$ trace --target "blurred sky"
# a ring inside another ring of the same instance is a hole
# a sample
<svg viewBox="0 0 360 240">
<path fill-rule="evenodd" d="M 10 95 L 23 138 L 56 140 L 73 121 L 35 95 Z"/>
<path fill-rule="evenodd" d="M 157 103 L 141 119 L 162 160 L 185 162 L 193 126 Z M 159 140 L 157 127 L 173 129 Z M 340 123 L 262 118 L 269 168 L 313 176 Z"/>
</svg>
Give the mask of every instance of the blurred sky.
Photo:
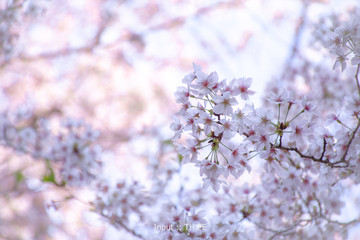
<svg viewBox="0 0 360 240">
<path fill-rule="evenodd" d="M 54 15 L 49 21 L 39 22 L 28 27 L 28 37 L 23 40 L 25 56 L 49 55 L 63 49 L 80 49 L 90 43 L 103 24 L 106 26 L 101 33 L 98 46 L 93 49 L 93 54 L 100 57 L 99 66 L 109 65 L 109 51 L 123 61 L 112 69 L 114 77 L 124 78 L 122 67 L 128 65 L 131 69 L 123 88 L 140 90 L 139 86 L 149 86 L 143 82 L 155 82 L 166 88 L 168 93 L 173 92 L 181 83 L 182 77 L 188 72 L 192 71 L 192 62 L 202 65 L 205 72 L 217 71 L 220 77 L 229 79 L 241 77 L 253 77 L 253 87 L 258 93 L 254 99 L 259 104 L 258 98 L 265 89 L 265 83 L 282 72 L 284 65 L 290 56 L 296 30 L 301 20 L 305 1 L 295 0 L 242 0 L 212 1 L 204 0 L 190 1 L 172 0 L 168 1 L 144 0 L 121 1 L 109 0 L 101 2 L 101 8 L 98 7 L 99 1 L 67 1 L 65 5 L 43 1 L 44 6 L 53 10 L 47 12 L 48 16 Z M 319 17 L 333 11 L 342 13 L 357 0 L 321 0 L 312 1 L 306 12 L 306 21 L 315 21 Z M 55 58 L 52 65 L 57 66 L 57 77 L 61 78 L 78 65 L 75 51 L 61 58 Z M 300 41 L 307 37 L 301 36 Z M 52 11 L 58 11 L 55 16 Z"/>
</svg>

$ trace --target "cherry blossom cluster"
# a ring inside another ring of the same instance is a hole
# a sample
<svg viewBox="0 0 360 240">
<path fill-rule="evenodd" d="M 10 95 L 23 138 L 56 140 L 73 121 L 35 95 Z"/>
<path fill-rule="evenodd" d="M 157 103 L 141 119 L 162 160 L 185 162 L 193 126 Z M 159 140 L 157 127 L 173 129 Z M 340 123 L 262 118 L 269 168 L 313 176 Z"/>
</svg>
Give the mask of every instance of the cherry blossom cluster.
<svg viewBox="0 0 360 240">
<path fill-rule="evenodd" d="M 130 229 L 136 229 L 141 232 L 145 228 L 140 226 L 139 222 L 149 222 L 147 220 L 150 216 L 150 211 L 145 210 L 154 205 L 154 196 L 144 193 L 144 187 L 136 181 L 128 182 L 123 180 L 117 182 L 114 187 L 107 180 L 101 180 L 96 185 L 96 191 L 97 195 L 95 200 L 92 202 L 93 210 L 106 219 L 114 226 L 132 233 L 136 237 L 141 235 Z"/>
<path fill-rule="evenodd" d="M 317 238 L 339 234 L 347 234 L 346 226 L 358 221 L 341 224 L 333 220 L 333 216 L 339 214 L 345 203 L 340 199 L 342 188 L 339 182 L 346 177 L 358 183 L 359 175 L 359 153 L 360 139 L 358 132 L 360 125 L 359 112 L 360 90 L 345 98 L 342 117 L 333 113 L 327 113 L 326 117 L 319 116 L 318 104 L 307 96 L 299 100 L 287 92 L 269 93 L 267 99 L 267 107 L 255 108 L 247 102 L 248 96 L 253 93 L 249 88 L 251 80 L 243 78 L 230 81 L 219 81 L 216 72 L 207 75 L 202 72 L 199 66 L 194 65 L 194 71 L 182 80 L 188 86 L 179 88 L 175 94 L 177 100 L 182 106 L 170 128 L 175 131 L 175 139 L 181 139 L 182 134 L 187 133 L 186 145 L 177 144 L 181 163 L 193 163 L 200 168 L 200 174 L 203 178 L 205 189 L 211 186 L 216 191 L 220 190 L 221 176 L 226 178 L 230 175 L 238 179 L 246 168 L 250 171 L 250 160 L 261 158 L 264 174 L 261 179 L 262 184 L 247 190 L 238 196 L 241 198 L 245 197 L 249 200 L 233 205 L 233 212 L 239 215 L 233 219 L 250 221 L 256 229 L 256 236 L 274 238 L 283 234 L 289 236 L 300 236 L 304 239 Z M 230 215 L 221 211 L 218 213 L 225 219 Z M 355 82 L 359 82 L 356 74 Z M 231 219 L 227 224 L 232 223 Z"/>
<path fill-rule="evenodd" d="M 157 214 L 162 217 L 153 226 L 157 235 L 149 238 L 152 239 L 219 239 L 253 239 L 254 233 L 252 230 L 243 226 L 244 216 L 248 210 L 240 199 L 238 201 L 234 200 L 238 196 L 228 193 L 221 196 L 207 192 L 202 189 L 196 189 L 182 193 L 184 197 L 178 204 L 169 201 L 161 207 L 169 214 Z M 166 227 L 161 229 L 158 227 L 159 223 L 163 223 Z M 218 207 L 213 212 L 209 211 L 215 205 Z"/>
<path fill-rule="evenodd" d="M 337 59 L 334 65 L 334 69 L 340 66 L 343 72 L 346 67 L 346 62 L 351 55 L 351 64 L 356 65 L 360 64 L 360 18 L 355 18 L 350 21 L 345 23 L 341 26 L 334 29 L 331 35 L 331 39 L 328 42 L 328 48 L 330 48 L 331 52 L 337 56 Z"/>
<path fill-rule="evenodd" d="M 22 7 L 18 5 L 13 3 L 5 9 L 0 9 L 0 19 L 1 23 L 0 26 L 0 53 L 3 55 L 5 59 L 8 59 L 14 49 L 13 48 L 14 43 L 17 39 L 16 40 L 17 37 L 14 31 L 13 26 L 17 19 L 19 13 L 19 9 Z"/>
<path fill-rule="evenodd" d="M 194 65 L 194 72 L 186 76 L 183 81 L 188 87 L 180 87 L 175 94 L 178 103 L 182 103 L 182 107 L 177 114 L 177 118 L 170 128 L 175 131 L 175 139 L 179 139 L 183 132 L 188 132 L 190 136 L 187 140 L 187 146 L 178 145 L 178 149 L 182 163 L 194 162 L 200 169 L 200 174 L 203 178 L 205 188 L 211 185 L 213 189 L 217 191 L 222 180 L 218 180 L 220 176 L 227 177 L 231 175 L 237 178 L 246 170 L 251 171 L 248 161 L 260 153 L 260 157 L 270 162 L 277 161 L 277 149 L 293 147 L 302 148 L 304 154 L 315 151 L 316 144 L 308 144 L 311 138 L 316 138 L 310 126 L 314 125 L 316 121 L 314 114 L 316 107 L 315 103 L 307 98 L 297 101 L 291 94 L 283 93 L 275 94 L 270 92 L 268 100 L 276 109 L 256 108 L 246 102 L 254 92 L 250 90 L 251 79 L 247 78 L 234 79 L 228 83 L 224 80 L 219 82 L 216 72 L 205 75 L 198 66 Z M 232 140 L 236 137 L 240 137 L 241 143 Z M 206 158 L 200 158 L 201 154 L 205 154 Z M 239 107 L 241 102 L 243 106 Z"/>
<path fill-rule="evenodd" d="M 100 158 L 101 152 L 101 148 L 92 144 L 99 136 L 99 132 L 92 129 L 90 125 L 85 124 L 83 121 L 70 119 L 63 121 L 59 131 L 55 132 L 50 129 L 49 122 L 44 119 L 39 120 L 35 126 L 30 126 L 23 123 L 31 117 L 31 109 L 15 112 L 17 113 L 7 112 L 2 113 L 0 117 L 0 138 L 1 144 L 12 148 L 21 153 L 28 154 L 37 159 L 44 159 L 48 161 L 48 165 L 51 173 L 47 181 L 51 181 L 57 184 L 62 185 L 67 184 L 71 186 L 80 186 L 87 185 L 92 181 L 97 178 L 97 174 L 101 171 L 101 162 Z M 52 165 L 59 167 L 60 180 L 55 179 L 54 171 Z"/>
<path fill-rule="evenodd" d="M 242 223 L 252 214 L 253 210 L 246 205 L 248 200 L 250 200 L 250 191 L 247 187 L 243 188 L 238 188 L 236 193 L 227 192 L 223 197 L 205 191 L 201 188 L 182 192 L 183 198 L 175 200 L 170 197 L 165 196 L 158 198 L 145 192 L 145 188 L 136 182 L 119 181 L 114 187 L 105 182 L 98 184 L 98 195 L 96 199 L 92 204 L 95 211 L 109 221 L 113 226 L 124 230 L 128 233 L 140 239 L 224 239 L 239 239 L 239 237 L 246 239 L 252 239 L 255 235 L 252 229 L 246 228 Z M 214 204 L 218 206 L 212 213 L 209 209 L 213 208 Z"/>
<path fill-rule="evenodd" d="M 10 60 L 17 51 L 16 46 L 18 42 L 20 35 L 21 23 L 23 19 L 31 17 L 36 17 L 44 9 L 40 5 L 40 1 L 32 1 L 34 0 L 26 1 L 20 1 L 16 0 L 14 1 L 5 1 L 1 4 L 0 8 L 5 4 L 5 8 L 1 9 L 0 10 L 0 47 L 1 61 L 5 62 Z"/>
<path fill-rule="evenodd" d="M 340 214 L 345 204 L 342 198 L 344 179 L 358 185 L 360 177 L 359 158 L 360 138 L 358 132 L 360 125 L 360 91 L 358 75 L 360 66 L 359 57 L 359 21 L 355 20 L 335 30 L 336 35 L 329 47 L 330 51 L 339 55 L 334 67 L 340 66 L 345 69 L 347 56 L 352 54 L 351 64 L 357 67 L 355 78 L 339 80 L 339 78 L 332 79 L 343 91 L 332 90 L 335 98 L 341 100 L 341 105 L 330 104 L 317 95 L 313 97 L 317 102 L 306 96 L 283 91 L 269 92 L 264 107 L 256 108 L 247 100 L 253 92 L 249 89 L 251 80 L 245 78 L 219 81 L 218 75 L 214 72 L 208 75 L 203 73 L 200 67 L 194 64 L 194 71 L 183 79 L 187 87 L 179 87 L 175 94 L 177 102 L 182 106 L 170 128 L 175 132 L 174 139 L 181 139 L 177 145 L 181 163 L 193 163 L 200 168 L 200 174 L 203 178 L 205 189 L 211 185 L 216 192 L 220 190 L 221 176 L 226 178 L 231 175 L 238 179 L 246 168 L 250 171 L 251 159 L 264 159 L 261 165 L 264 173 L 261 177 L 261 184 L 251 187 L 243 186 L 242 190 L 232 188 L 236 197 L 231 198 L 229 212 L 219 207 L 218 214 L 223 220 L 217 226 L 232 226 L 235 222 L 238 230 L 250 223 L 256 230 L 254 234 L 241 233 L 242 238 L 250 237 L 276 239 L 291 238 L 312 239 L 331 238 L 336 235 L 347 238 L 348 227 L 360 222 L 358 218 L 347 222 L 337 221 L 335 216 Z M 223 232 L 218 229 L 217 234 L 224 233 L 220 237 L 232 238 L 228 230 Z M 186 144 L 181 144 L 183 133 L 187 133 Z M 322 78 L 314 71 L 312 78 Z M 341 86 L 348 80 L 348 88 Z M 224 186 L 225 195 L 231 193 Z M 237 202 L 233 199 L 242 199 Z M 212 240 L 211 234 L 207 237 Z"/>
<path fill-rule="evenodd" d="M 221 182 L 219 175 L 227 176 L 232 175 L 237 178 L 242 174 L 246 168 L 250 172 L 250 167 L 247 163 L 248 157 L 248 152 L 243 148 L 239 148 L 231 145 L 231 140 L 237 132 L 247 132 L 252 135 L 251 130 L 246 127 L 249 122 L 247 121 L 248 117 L 243 113 L 252 109 L 250 105 L 241 110 L 233 108 L 238 104 L 237 96 L 240 96 L 242 100 L 247 100 L 254 92 L 249 89 L 252 81 L 250 78 L 244 78 L 234 79 L 229 83 L 224 80 L 220 81 L 216 72 L 207 75 L 202 72 L 200 67 L 194 64 L 194 72 L 186 76 L 182 81 L 188 86 L 184 87 L 179 87 L 175 94 L 177 102 L 182 104 L 182 107 L 177 114 L 178 117 L 170 128 L 175 131 L 175 139 L 179 139 L 183 132 L 189 132 L 191 138 L 187 139 L 187 147 L 179 145 L 178 149 L 182 163 L 195 163 L 200 169 L 200 174 L 203 177 L 205 189 L 211 185 L 213 189 L 218 190 Z M 205 158 L 199 159 L 199 153 L 206 150 L 210 148 Z M 257 147 L 261 148 L 263 143 L 259 143 Z"/>
</svg>

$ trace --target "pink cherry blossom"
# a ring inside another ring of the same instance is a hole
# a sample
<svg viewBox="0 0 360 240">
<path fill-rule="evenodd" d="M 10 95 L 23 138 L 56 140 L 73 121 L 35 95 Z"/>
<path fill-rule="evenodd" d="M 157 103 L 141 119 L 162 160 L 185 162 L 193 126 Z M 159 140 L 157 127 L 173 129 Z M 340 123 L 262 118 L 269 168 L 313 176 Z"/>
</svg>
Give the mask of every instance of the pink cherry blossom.
<svg viewBox="0 0 360 240">
<path fill-rule="evenodd" d="M 237 100 L 235 98 L 231 97 L 230 92 L 226 92 L 221 96 L 214 96 L 214 101 L 216 105 L 214 107 L 214 113 L 218 114 L 222 114 L 229 115 L 233 112 L 232 106 L 236 104 L 237 102 Z"/>
</svg>

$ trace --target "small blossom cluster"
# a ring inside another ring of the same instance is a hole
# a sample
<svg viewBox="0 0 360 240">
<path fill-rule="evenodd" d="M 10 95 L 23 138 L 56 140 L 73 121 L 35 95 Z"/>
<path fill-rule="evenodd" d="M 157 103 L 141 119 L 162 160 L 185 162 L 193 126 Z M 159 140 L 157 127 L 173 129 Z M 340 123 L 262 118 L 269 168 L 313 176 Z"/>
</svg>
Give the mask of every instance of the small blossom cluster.
<svg viewBox="0 0 360 240">
<path fill-rule="evenodd" d="M 81 120 L 68 119 L 63 122 L 63 131 L 54 137 L 58 144 L 52 144 L 50 151 L 51 160 L 55 162 L 59 162 L 61 166 L 60 172 L 62 180 L 73 185 L 81 186 L 82 185 L 87 185 L 97 178 L 97 176 L 101 171 L 102 162 L 101 161 L 101 147 L 98 145 L 92 145 L 99 136 L 99 132 L 93 129 L 90 125 L 86 124 Z"/>
<path fill-rule="evenodd" d="M 360 18 L 354 18 L 354 19 L 346 23 L 339 27 L 335 28 L 331 34 L 330 41 L 329 40 L 327 46 L 331 51 L 331 52 L 337 56 L 337 59 L 334 65 L 334 69 L 341 66 L 342 72 L 346 67 L 346 61 L 349 60 L 349 55 L 351 55 L 351 64 L 356 65 L 360 64 Z"/>
<path fill-rule="evenodd" d="M 24 18 L 30 16 L 34 17 L 42 11 L 40 5 L 40 1 L 32 1 L 3 1 L 0 6 L 0 53 L 2 62 L 6 62 L 10 60 L 16 53 L 18 40 L 20 36 L 21 23 L 23 22 Z M 2 10 L 3 4 L 5 6 Z"/>
<path fill-rule="evenodd" d="M 48 122 L 44 119 L 39 120 L 36 126 L 21 126 L 20 122 L 29 118 L 28 114 L 16 117 L 16 123 L 10 120 L 12 114 L 6 112 L 0 115 L 0 143 L 14 149 L 20 153 L 28 154 L 32 156 L 36 159 L 43 159 L 48 160 L 50 164 L 60 165 L 60 177 L 59 184 L 67 184 L 73 186 L 80 186 L 87 185 L 95 179 L 101 168 L 101 163 L 100 159 L 101 151 L 100 147 L 91 145 L 99 137 L 99 132 L 92 129 L 90 125 L 86 125 L 83 121 L 68 119 L 64 121 L 61 129 L 57 135 L 49 128 Z"/>
<path fill-rule="evenodd" d="M 16 42 L 17 38 L 17 34 L 14 32 L 13 25 L 17 22 L 18 18 L 19 10 L 22 8 L 13 3 L 5 9 L 0 9 L 0 52 L 1 54 L 4 58 L 4 60 L 8 60 L 10 57 L 14 49 L 14 43 Z"/>
<path fill-rule="evenodd" d="M 114 226 L 122 228 L 125 226 L 138 226 L 140 221 L 145 221 L 147 218 L 145 214 L 144 207 L 153 205 L 154 200 L 143 192 L 144 187 L 136 181 L 129 182 L 123 181 L 118 181 L 114 187 L 107 180 L 100 180 L 96 185 L 96 191 L 97 195 L 95 201 L 92 202 L 95 212 L 99 213 L 103 217 L 104 217 Z M 131 217 L 136 217 L 136 222 Z"/>
<path fill-rule="evenodd" d="M 162 207 L 163 211 L 157 215 L 161 218 L 154 224 L 154 231 L 157 234 L 148 239 L 175 239 L 179 240 L 184 239 L 227 239 L 231 240 L 240 239 L 254 239 L 254 235 L 252 230 L 243 226 L 243 222 L 241 221 L 246 213 L 245 201 L 234 201 L 238 196 L 230 194 L 225 194 L 220 197 L 216 194 L 207 192 L 200 188 L 183 192 L 184 199 L 180 199 L 180 203 L 176 204 L 171 201 L 164 203 Z M 215 212 L 210 212 L 208 207 L 213 208 L 214 205 L 218 206 Z M 163 231 L 158 227 L 159 223 L 164 226 Z"/>
</svg>

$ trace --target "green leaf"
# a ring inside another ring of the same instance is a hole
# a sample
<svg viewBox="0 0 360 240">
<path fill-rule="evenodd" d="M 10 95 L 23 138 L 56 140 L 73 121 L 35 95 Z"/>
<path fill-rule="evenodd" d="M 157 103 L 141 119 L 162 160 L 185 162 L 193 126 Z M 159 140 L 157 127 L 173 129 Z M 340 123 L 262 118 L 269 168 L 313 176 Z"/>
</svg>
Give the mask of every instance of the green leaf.
<svg viewBox="0 0 360 240">
<path fill-rule="evenodd" d="M 183 157 L 181 154 L 178 154 L 178 158 L 180 165 L 182 163 Z"/>
<path fill-rule="evenodd" d="M 16 182 L 16 183 L 20 183 L 24 181 L 25 177 L 24 176 L 20 170 L 19 170 L 15 172 L 14 175 Z"/>
<path fill-rule="evenodd" d="M 50 160 L 48 159 L 46 159 L 46 163 L 49 173 L 47 175 L 43 176 L 42 181 L 45 182 L 50 182 L 55 184 L 58 185 L 58 184 L 55 179 L 55 175 L 53 170 L 51 166 Z"/>
<path fill-rule="evenodd" d="M 167 140 L 164 140 L 163 143 L 165 145 L 173 145 L 173 143 L 171 139 Z"/>
<path fill-rule="evenodd" d="M 50 167 L 49 171 L 50 169 L 50 173 L 47 175 L 43 176 L 43 177 L 42 181 L 45 182 L 50 182 L 56 184 L 58 183 L 55 181 L 55 177 L 54 172 Z"/>
</svg>

